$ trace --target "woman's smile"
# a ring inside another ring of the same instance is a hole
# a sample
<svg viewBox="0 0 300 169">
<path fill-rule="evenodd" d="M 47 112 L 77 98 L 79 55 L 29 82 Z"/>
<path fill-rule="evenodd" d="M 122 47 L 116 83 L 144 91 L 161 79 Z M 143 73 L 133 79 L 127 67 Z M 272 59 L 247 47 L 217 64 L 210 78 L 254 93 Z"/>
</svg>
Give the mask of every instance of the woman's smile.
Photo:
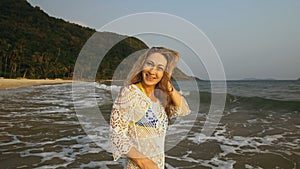
<svg viewBox="0 0 300 169">
<path fill-rule="evenodd" d="M 146 74 L 146 80 L 148 81 L 152 81 L 156 79 L 156 78 L 153 74 L 152 76 L 149 72 L 147 73 Z"/>
<path fill-rule="evenodd" d="M 162 79 L 167 62 L 166 58 L 161 54 L 159 53 L 154 53 L 150 55 L 146 60 L 143 67 L 142 73 L 144 85 L 149 86 L 149 87 L 152 86 L 152 87 L 156 85 Z"/>
</svg>

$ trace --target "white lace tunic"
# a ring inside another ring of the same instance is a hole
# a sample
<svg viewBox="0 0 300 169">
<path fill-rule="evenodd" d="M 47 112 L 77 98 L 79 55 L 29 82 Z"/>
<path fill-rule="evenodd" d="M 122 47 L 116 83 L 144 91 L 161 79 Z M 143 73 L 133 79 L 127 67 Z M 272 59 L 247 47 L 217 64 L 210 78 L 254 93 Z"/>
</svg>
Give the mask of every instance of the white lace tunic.
<svg viewBox="0 0 300 169">
<path fill-rule="evenodd" d="M 164 169 L 164 146 L 166 131 L 168 123 L 168 119 L 166 114 L 164 108 L 159 101 L 153 102 L 135 85 L 131 85 L 123 88 L 119 94 L 113 105 L 110 123 L 110 143 L 113 155 L 115 161 L 119 159 L 121 156 L 125 156 L 134 145 L 135 148 L 157 164 L 160 169 Z M 190 109 L 183 111 L 179 108 L 174 108 L 174 116 L 189 114 Z M 139 168 L 138 165 L 129 159 L 127 159 L 127 163 L 125 168 Z M 184 103 L 188 107 L 185 100 Z"/>
</svg>

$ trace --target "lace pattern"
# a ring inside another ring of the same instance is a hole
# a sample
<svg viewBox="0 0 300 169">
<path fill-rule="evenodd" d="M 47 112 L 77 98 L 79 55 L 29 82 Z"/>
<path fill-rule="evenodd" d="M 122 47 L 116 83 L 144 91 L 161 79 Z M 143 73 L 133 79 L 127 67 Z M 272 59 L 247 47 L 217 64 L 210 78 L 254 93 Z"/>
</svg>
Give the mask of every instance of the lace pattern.
<svg viewBox="0 0 300 169">
<path fill-rule="evenodd" d="M 168 123 L 168 119 L 163 106 L 161 105 L 159 101 L 153 102 L 134 85 L 130 85 L 123 88 L 114 103 L 112 110 L 110 124 L 110 144 L 115 161 L 128 153 L 133 146 L 146 156 L 158 164 L 159 168 L 164 168 L 164 146 L 166 131 Z M 173 112 L 173 117 L 181 115 L 187 115 L 189 110 L 184 112 L 182 108 L 174 107 Z M 136 164 L 129 159 L 127 159 L 127 168 L 139 168 Z"/>
</svg>

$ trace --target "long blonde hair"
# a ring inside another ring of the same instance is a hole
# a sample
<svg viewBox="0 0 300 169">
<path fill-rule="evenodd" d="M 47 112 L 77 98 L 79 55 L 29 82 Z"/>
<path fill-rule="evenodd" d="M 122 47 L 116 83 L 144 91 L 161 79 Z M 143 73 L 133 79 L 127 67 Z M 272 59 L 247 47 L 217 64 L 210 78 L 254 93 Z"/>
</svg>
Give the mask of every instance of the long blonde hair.
<svg viewBox="0 0 300 169">
<path fill-rule="evenodd" d="M 171 114 L 171 105 L 173 105 L 168 89 L 168 83 L 171 79 L 171 78 L 173 71 L 177 64 L 180 56 L 179 53 L 173 50 L 162 47 L 153 47 L 149 49 L 146 52 L 140 56 L 129 73 L 126 80 L 124 85 L 127 85 L 136 84 L 142 81 L 142 69 L 148 56 L 149 56 L 154 53 L 159 53 L 163 55 L 166 59 L 167 60 L 167 64 L 164 72 L 161 81 L 156 84 L 155 89 L 159 89 L 155 91 L 155 95 L 165 107 L 165 110 L 169 120 L 170 120 Z"/>
</svg>

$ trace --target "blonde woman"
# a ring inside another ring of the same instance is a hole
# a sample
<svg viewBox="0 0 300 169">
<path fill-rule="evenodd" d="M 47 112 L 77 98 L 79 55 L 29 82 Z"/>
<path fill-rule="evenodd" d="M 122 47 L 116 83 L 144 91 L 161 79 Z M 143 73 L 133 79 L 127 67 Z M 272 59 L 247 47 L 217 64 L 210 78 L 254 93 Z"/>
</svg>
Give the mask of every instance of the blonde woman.
<svg viewBox="0 0 300 169">
<path fill-rule="evenodd" d="M 161 47 L 153 47 L 140 57 L 133 67 L 128 76 L 124 86 L 121 90 L 113 105 L 110 123 L 110 144 L 115 162 L 122 156 L 127 158 L 125 168 L 134 169 L 142 168 L 143 169 L 163 169 L 165 161 L 164 150 L 164 144 L 166 132 L 169 120 L 173 117 L 186 115 L 190 113 L 190 110 L 185 99 L 173 86 L 170 80 L 173 71 L 176 66 L 179 59 L 179 54 L 175 51 Z"/>
</svg>

